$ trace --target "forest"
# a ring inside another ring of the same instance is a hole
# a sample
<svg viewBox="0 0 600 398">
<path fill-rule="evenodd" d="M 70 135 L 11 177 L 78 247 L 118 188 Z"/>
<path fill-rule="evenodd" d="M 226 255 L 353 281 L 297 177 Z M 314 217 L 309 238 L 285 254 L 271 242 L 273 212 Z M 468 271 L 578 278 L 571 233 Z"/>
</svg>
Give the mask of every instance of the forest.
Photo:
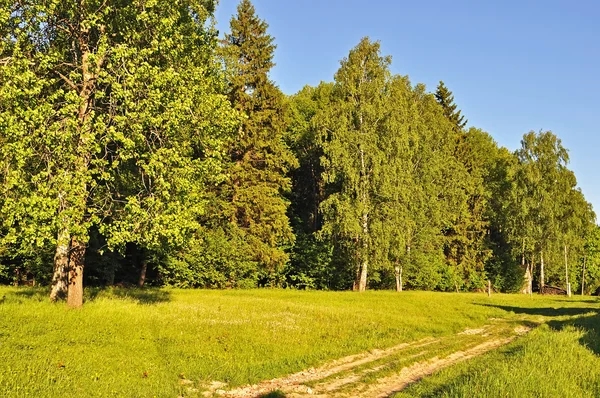
<svg viewBox="0 0 600 398">
<path fill-rule="evenodd" d="M 587 202 L 569 165 L 569 153 L 556 134 L 531 126 L 515 152 L 498 145 L 489 133 L 470 125 L 442 80 L 434 90 L 390 72 L 391 58 L 382 53 L 379 42 L 364 38 L 349 51 L 331 80 L 286 96 L 269 76 L 276 49 L 275 40 L 249 0 L 241 1 L 226 33 L 216 31 L 215 0 L 79 0 L 0 0 L 0 283 L 51 286 L 50 297 L 78 308 L 83 303 L 83 286 L 165 286 L 215 289 L 269 287 L 330 290 L 403 289 L 446 291 L 483 291 L 489 284 L 498 292 L 543 293 L 550 285 L 576 294 L 592 294 L 600 285 L 600 233 L 591 204 Z"/>
</svg>

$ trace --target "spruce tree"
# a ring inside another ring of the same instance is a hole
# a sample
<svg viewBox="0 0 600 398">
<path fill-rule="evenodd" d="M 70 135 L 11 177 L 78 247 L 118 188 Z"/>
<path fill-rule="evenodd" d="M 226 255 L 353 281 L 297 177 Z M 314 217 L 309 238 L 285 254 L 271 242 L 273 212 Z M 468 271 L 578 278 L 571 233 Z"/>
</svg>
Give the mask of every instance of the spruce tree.
<svg viewBox="0 0 600 398">
<path fill-rule="evenodd" d="M 287 214 L 288 202 L 283 195 L 290 189 L 289 171 L 298 163 L 283 139 L 286 128 L 283 95 L 269 77 L 269 71 L 274 65 L 273 59 L 275 46 L 273 37 L 267 33 L 268 24 L 256 15 L 255 9 L 249 0 L 242 0 L 237 9 L 237 14 L 230 22 L 231 33 L 226 35 L 225 46 L 225 61 L 229 68 L 229 97 L 232 105 L 244 116 L 230 153 L 233 164 L 230 173 L 229 195 L 230 205 L 229 218 L 236 234 L 240 234 L 251 247 L 257 261 L 264 269 L 266 279 L 272 283 L 275 276 L 287 259 L 284 247 L 293 243 L 293 236 Z"/>
<path fill-rule="evenodd" d="M 444 115 L 456 126 L 459 131 L 463 129 L 466 125 L 468 121 L 467 119 L 466 121 L 460 110 L 457 110 L 457 106 L 454 102 L 454 97 L 452 93 L 445 85 L 441 80 L 435 93 L 436 100 L 442 107 L 444 111 Z"/>
</svg>

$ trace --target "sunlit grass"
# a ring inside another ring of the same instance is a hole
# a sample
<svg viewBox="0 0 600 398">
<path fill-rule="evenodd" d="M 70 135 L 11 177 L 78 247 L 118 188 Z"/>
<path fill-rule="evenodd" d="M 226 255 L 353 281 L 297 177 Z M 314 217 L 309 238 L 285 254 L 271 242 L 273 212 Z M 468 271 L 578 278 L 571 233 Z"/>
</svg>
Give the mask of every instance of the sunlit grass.
<svg viewBox="0 0 600 398">
<path fill-rule="evenodd" d="M 218 380 L 234 386 L 271 378 L 314 366 L 327 360 L 375 348 L 382 348 L 428 336 L 443 336 L 486 324 L 490 317 L 509 317 L 521 308 L 532 308 L 541 313 L 552 310 L 582 313 L 598 305 L 587 301 L 507 295 L 457 294 L 422 292 L 369 292 L 362 294 L 347 292 L 312 292 L 273 290 L 140 290 L 122 289 L 88 290 L 84 309 L 70 310 L 63 304 L 50 304 L 45 290 L 0 287 L 0 396 L 27 396 L 44 397 L 67 396 L 171 397 L 199 395 L 208 381 Z"/>
<path fill-rule="evenodd" d="M 486 355 L 444 370 L 411 386 L 394 397 L 479 397 L 483 398 L 508 397 L 600 397 L 600 317 L 597 311 L 597 303 L 593 300 L 595 311 L 577 315 L 565 316 L 542 325 L 526 336 L 508 345 Z"/>
</svg>

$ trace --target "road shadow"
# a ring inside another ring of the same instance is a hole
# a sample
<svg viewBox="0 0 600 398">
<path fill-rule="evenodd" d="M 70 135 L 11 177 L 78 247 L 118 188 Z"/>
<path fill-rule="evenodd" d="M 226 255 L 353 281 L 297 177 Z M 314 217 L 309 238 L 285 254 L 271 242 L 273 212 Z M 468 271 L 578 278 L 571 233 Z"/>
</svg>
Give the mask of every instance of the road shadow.
<svg viewBox="0 0 600 398">
<path fill-rule="evenodd" d="M 84 303 L 89 303 L 101 300 L 108 299 L 129 300 L 142 305 L 150 305 L 171 301 L 171 293 L 167 290 L 156 288 L 107 287 L 102 288 L 96 287 L 84 288 Z M 37 302 L 49 301 L 50 287 L 20 287 L 6 292 L 0 299 L 0 304 L 7 303 L 17 303 L 21 304 L 32 301 Z"/>
</svg>

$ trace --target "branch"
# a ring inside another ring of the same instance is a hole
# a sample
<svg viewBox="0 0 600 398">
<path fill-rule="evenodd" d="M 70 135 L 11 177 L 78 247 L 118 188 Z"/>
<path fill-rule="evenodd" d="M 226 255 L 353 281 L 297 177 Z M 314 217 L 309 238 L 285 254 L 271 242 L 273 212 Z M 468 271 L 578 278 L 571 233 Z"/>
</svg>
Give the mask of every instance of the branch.
<svg viewBox="0 0 600 398">
<path fill-rule="evenodd" d="M 61 73 L 57 71 L 58 75 L 73 89 L 77 91 L 78 91 L 78 87 L 68 78 Z"/>
</svg>

